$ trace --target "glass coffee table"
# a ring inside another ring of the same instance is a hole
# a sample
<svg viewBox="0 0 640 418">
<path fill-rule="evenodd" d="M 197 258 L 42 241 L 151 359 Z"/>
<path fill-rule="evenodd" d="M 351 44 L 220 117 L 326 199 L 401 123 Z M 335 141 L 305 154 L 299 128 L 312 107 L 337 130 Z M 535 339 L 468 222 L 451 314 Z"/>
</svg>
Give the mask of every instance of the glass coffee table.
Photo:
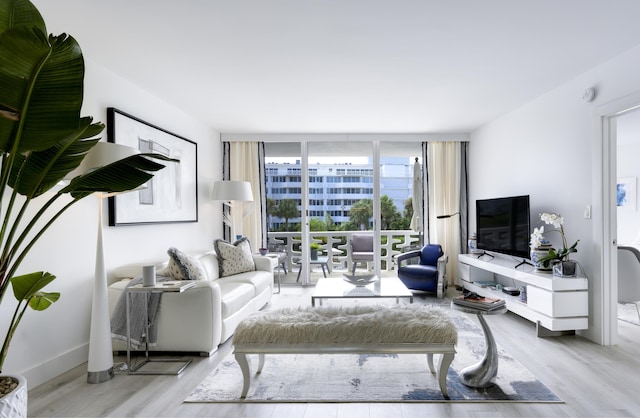
<svg viewBox="0 0 640 418">
<path fill-rule="evenodd" d="M 316 284 L 315 291 L 311 298 L 311 303 L 314 307 L 317 299 L 321 307 L 323 299 L 371 298 L 395 298 L 398 304 L 400 298 L 408 298 L 410 303 L 413 303 L 413 293 L 396 277 L 390 277 L 380 278 L 376 281 L 365 286 L 356 286 L 346 281 L 341 277 L 330 277 L 326 278 L 320 278 Z"/>
</svg>

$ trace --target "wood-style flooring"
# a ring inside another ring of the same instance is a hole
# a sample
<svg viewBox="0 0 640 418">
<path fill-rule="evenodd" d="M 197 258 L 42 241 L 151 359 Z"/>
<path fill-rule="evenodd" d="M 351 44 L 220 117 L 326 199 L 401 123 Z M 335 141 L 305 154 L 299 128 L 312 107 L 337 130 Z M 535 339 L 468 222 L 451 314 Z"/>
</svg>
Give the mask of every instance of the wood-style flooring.
<svg viewBox="0 0 640 418">
<path fill-rule="evenodd" d="M 497 342 L 566 402 L 561 404 L 519 403 L 418 403 L 292 404 L 280 403 L 258 404 L 188 404 L 182 402 L 232 348 L 228 341 L 210 358 L 193 357 L 193 363 L 179 376 L 158 376 L 117 374 L 111 381 L 99 384 L 86 384 L 86 364 L 77 367 L 29 391 L 29 417 L 266 417 L 283 418 L 342 417 L 346 418 L 409 417 L 438 417 L 442 416 L 471 417 L 625 417 L 640 416 L 640 326 L 619 321 L 620 338 L 618 345 L 605 347 L 594 344 L 578 336 L 571 335 L 549 338 L 537 338 L 534 324 L 513 314 L 489 316 L 489 322 Z M 310 304 L 310 298 L 313 288 L 283 287 L 281 294 L 275 294 L 271 303 L 272 308 Z M 416 303 L 430 302 L 434 300 L 431 296 L 417 296 Z M 449 288 L 449 297 L 457 294 L 455 289 Z M 124 357 L 115 357 L 115 363 L 124 361 Z"/>
</svg>

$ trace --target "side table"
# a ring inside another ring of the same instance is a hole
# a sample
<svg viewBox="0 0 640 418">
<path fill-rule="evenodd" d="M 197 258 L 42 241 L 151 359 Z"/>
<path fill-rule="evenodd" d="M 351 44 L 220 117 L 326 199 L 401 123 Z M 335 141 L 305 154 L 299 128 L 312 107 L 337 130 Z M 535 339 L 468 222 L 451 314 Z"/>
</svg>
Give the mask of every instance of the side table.
<svg viewBox="0 0 640 418">
<path fill-rule="evenodd" d="M 460 382 L 467 386 L 477 388 L 484 388 L 492 385 L 491 380 L 497 375 L 498 365 L 498 356 L 497 347 L 492 333 L 485 319 L 485 315 L 492 315 L 503 314 L 507 312 L 506 307 L 489 311 L 458 305 L 452 302 L 450 308 L 467 313 L 476 314 L 483 330 L 486 346 L 486 351 L 481 361 L 477 364 L 466 367 L 460 371 L 459 376 Z"/>
<path fill-rule="evenodd" d="M 280 275 L 282 266 L 284 266 L 284 259 L 287 255 L 284 253 L 267 253 L 265 256 L 270 258 L 272 263 L 273 271 L 277 268 L 278 272 L 276 277 L 278 285 L 278 290 L 276 293 L 280 294 L 281 288 L 281 279 Z"/>
<path fill-rule="evenodd" d="M 140 284 L 129 286 L 126 290 L 126 312 L 127 334 L 127 362 L 128 374 L 149 375 L 178 375 L 192 362 L 191 358 L 186 360 L 177 358 L 151 358 L 149 355 L 149 344 L 148 340 L 149 332 L 149 324 L 148 305 L 149 299 L 152 293 L 183 292 L 196 284 L 192 281 L 171 281 L 169 282 L 160 282 L 153 286 L 144 286 Z M 131 327 L 130 318 L 131 298 L 133 293 L 145 292 L 145 302 L 148 308 L 144 309 L 145 315 L 144 321 L 145 325 L 145 359 L 140 363 L 133 366 L 131 360 Z M 177 370 L 173 371 L 143 370 L 139 370 L 145 365 L 152 362 L 161 363 L 183 363 Z"/>
</svg>

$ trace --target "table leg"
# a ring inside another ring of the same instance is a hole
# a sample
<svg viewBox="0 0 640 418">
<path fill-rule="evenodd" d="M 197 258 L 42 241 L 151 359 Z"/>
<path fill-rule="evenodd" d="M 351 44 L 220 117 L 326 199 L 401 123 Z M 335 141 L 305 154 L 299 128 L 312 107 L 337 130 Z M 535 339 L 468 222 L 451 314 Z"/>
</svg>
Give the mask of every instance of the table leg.
<svg viewBox="0 0 640 418">
<path fill-rule="evenodd" d="M 482 327 L 484 333 L 486 345 L 486 351 L 482 360 L 477 364 L 464 368 L 459 375 L 459 380 L 465 385 L 471 387 L 482 388 L 490 386 L 494 383 L 490 381 L 497 375 L 498 365 L 498 353 L 494 338 L 483 314 L 478 313 L 477 316 Z"/>
<path fill-rule="evenodd" d="M 325 266 L 328 264 L 324 263 L 322 265 L 321 263 L 322 273 L 323 271 L 323 275 L 326 279 L 327 276 L 325 268 Z M 328 270 L 328 267 L 327 268 Z"/>
</svg>

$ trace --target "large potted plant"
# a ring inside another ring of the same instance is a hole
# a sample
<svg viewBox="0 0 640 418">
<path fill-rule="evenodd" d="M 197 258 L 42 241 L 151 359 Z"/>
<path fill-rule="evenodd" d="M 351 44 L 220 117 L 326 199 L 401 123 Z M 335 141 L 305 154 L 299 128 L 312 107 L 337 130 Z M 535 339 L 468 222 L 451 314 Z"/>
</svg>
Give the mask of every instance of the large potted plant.
<svg viewBox="0 0 640 418">
<path fill-rule="evenodd" d="M 0 303 L 7 303 L 4 299 L 10 288 L 17 302 L 13 316 L 8 319 L 8 330 L 0 350 L 0 374 L 13 336 L 27 307 L 42 312 L 61 297 L 59 293 L 42 291 L 55 277 L 52 273 L 42 271 L 18 275 L 17 271 L 25 257 L 45 231 L 70 207 L 82 199 L 96 192 L 120 192 L 134 189 L 148 181 L 163 165 L 148 158 L 168 159 L 156 154 L 138 154 L 72 178 L 67 186 L 56 186 L 75 170 L 100 139 L 95 137 L 103 131 L 104 124 L 92 122 L 92 118 L 79 116 L 83 100 L 84 62 L 80 47 L 74 38 L 65 34 L 57 36 L 48 35 L 43 18 L 35 6 L 27 0 L 3 0 L 0 4 L 0 156 Z M 4 409 L 0 404 L 0 415 L 15 416 L 26 415 L 26 386 L 13 391 L 25 400 L 24 409 L 11 405 Z M 20 378 L 10 378 L 8 386 L 12 386 Z M 60 199 L 66 202 L 62 205 L 52 205 Z"/>
</svg>

